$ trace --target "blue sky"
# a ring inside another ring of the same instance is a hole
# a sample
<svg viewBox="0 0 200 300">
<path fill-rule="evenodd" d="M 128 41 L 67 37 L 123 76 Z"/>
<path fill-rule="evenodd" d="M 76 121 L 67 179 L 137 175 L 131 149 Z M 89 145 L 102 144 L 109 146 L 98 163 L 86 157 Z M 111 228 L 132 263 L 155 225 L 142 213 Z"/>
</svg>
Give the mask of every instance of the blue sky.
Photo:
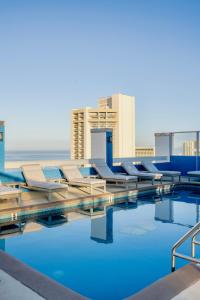
<svg viewBox="0 0 200 300">
<path fill-rule="evenodd" d="M 0 0 L 0 119 L 6 120 L 7 136 L 7 149 L 64 149 L 69 148 L 70 133 L 70 109 L 86 106 L 95 106 L 99 97 L 119 92 L 136 96 L 137 120 L 137 145 L 153 145 L 153 132 L 165 131 L 199 129 L 200 99 L 200 61 L 199 57 L 200 49 L 200 2 L 190 0 L 186 1 L 144 0 L 98 1 L 24 0 Z"/>
</svg>

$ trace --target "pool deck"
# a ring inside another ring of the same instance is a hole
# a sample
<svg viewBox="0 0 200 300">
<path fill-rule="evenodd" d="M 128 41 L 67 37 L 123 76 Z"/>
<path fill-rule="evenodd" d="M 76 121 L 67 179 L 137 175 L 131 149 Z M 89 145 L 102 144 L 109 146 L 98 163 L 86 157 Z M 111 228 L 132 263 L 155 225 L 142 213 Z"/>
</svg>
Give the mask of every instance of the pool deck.
<svg viewBox="0 0 200 300">
<path fill-rule="evenodd" d="M 138 188 L 135 187 L 135 184 L 130 185 L 128 189 L 121 187 L 113 185 L 107 185 L 106 191 L 105 193 L 97 191 L 92 195 L 87 193 L 87 192 L 74 187 L 69 187 L 68 191 L 65 192 L 61 195 L 57 193 L 53 194 L 51 201 L 48 201 L 46 194 L 37 191 L 33 191 L 23 190 L 21 200 L 20 204 L 14 199 L 0 199 L 0 223 L 4 222 L 8 219 L 13 220 L 18 219 L 19 216 L 38 212 L 47 210 L 50 211 L 56 209 L 60 209 L 72 211 L 82 210 L 82 211 L 93 207 L 111 205 L 121 201 L 125 202 L 124 201 L 130 198 L 137 197 L 138 195 L 149 194 L 161 191 L 162 190 L 168 190 L 175 185 L 177 186 L 188 185 L 195 185 L 200 187 L 200 182 L 195 182 L 189 183 L 187 178 L 183 178 L 181 183 L 175 182 L 165 181 L 161 184 L 159 181 L 152 185 L 151 182 L 143 181 L 138 184 Z"/>
<path fill-rule="evenodd" d="M 53 195 L 51 201 L 48 201 L 46 194 L 36 191 L 26 191 L 28 190 L 22 192 L 21 202 L 17 203 L 16 199 L 0 199 L 0 222 L 5 222 L 6 218 L 10 218 L 12 220 L 18 219 L 18 216 L 46 210 L 63 209 L 67 209 L 70 211 L 85 210 L 92 207 L 111 205 L 117 202 L 123 201 L 128 198 L 135 197 L 143 193 L 154 193 L 159 190 L 169 189 L 172 184 L 175 184 L 167 181 L 162 184 L 158 182 L 154 185 L 151 184 L 151 182 L 139 183 L 138 188 L 135 187 L 136 184 L 130 185 L 129 189 L 117 186 L 107 186 L 107 192 L 103 193 L 103 192 L 96 191 L 93 195 L 87 193 L 77 188 L 69 187 L 69 190 L 61 194 L 55 193 Z"/>
</svg>

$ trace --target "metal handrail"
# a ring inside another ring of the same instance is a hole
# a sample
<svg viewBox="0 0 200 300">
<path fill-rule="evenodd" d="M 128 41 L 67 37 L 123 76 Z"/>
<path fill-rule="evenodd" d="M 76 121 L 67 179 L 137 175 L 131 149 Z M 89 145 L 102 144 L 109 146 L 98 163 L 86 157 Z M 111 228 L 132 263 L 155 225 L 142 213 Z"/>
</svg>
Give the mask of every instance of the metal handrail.
<svg viewBox="0 0 200 300">
<path fill-rule="evenodd" d="M 193 236 L 192 239 L 192 257 L 195 257 L 195 245 L 200 245 L 200 241 L 196 240 L 196 236 L 200 233 L 200 229 L 198 230 L 197 231 Z"/>
<path fill-rule="evenodd" d="M 185 234 L 173 245 L 172 249 L 171 268 L 172 272 L 175 271 L 176 256 L 177 257 L 193 262 L 198 263 L 200 263 L 200 259 L 195 258 L 195 248 L 194 250 L 195 245 L 200 245 L 200 242 L 196 241 L 195 238 L 200 232 L 200 223 L 199 221 L 196 225 Z M 177 248 L 180 247 L 190 236 L 192 239 L 192 256 L 189 256 L 176 252 Z M 194 257 L 193 255 L 194 253 Z"/>
</svg>

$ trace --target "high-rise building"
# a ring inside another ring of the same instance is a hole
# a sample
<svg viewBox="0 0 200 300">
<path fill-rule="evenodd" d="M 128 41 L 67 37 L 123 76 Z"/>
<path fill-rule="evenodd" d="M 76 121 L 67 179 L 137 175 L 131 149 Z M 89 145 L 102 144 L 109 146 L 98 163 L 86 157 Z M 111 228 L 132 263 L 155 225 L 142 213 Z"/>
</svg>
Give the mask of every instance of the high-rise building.
<svg viewBox="0 0 200 300">
<path fill-rule="evenodd" d="M 155 148 L 153 147 L 136 147 L 135 152 L 135 156 L 138 157 L 142 157 L 155 156 Z"/>
<path fill-rule="evenodd" d="M 71 159 L 91 159 L 91 130 L 95 128 L 105 128 L 112 129 L 113 133 L 113 156 L 117 158 L 120 157 L 131 157 L 135 156 L 135 97 L 125 95 L 121 94 L 115 94 L 111 96 L 99 99 L 99 108 L 91 108 L 87 107 L 82 109 L 76 109 L 72 110 L 71 123 Z"/>
<path fill-rule="evenodd" d="M 183 155 L 188 156 L 192 156 L 196 155 L 197 148 L 197 144 L 196 141 L 192 140 L 187 140 L 189 141 L 185 141 L 183 144 Z"/>
</svg>

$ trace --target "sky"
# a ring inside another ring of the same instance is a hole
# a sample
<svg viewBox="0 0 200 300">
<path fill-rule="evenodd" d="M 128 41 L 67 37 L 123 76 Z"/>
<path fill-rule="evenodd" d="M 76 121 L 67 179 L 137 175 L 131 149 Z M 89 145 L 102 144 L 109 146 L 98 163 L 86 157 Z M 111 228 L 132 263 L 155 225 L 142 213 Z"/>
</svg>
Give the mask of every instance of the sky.
<svg viewBox="0 0 200 300">
<path fill-rule="evenodd" d="M 60 150 L 69 149 L 70 141 L 70 109 L 88 106 L 96 107 L 98 98 L 120 92 L 126 94 L 136 96 L 136 142 L 138 146 L 153 145 L 154 141 L 154 132 L 184 130 L 199 130 L 200 100 L 200 1 L 168 0 L 114 0 L 91 0 L 70 0 L 0 0 L 0 120 L 6 120 L 6 146 L 8 150 Z"/>
</svg>

